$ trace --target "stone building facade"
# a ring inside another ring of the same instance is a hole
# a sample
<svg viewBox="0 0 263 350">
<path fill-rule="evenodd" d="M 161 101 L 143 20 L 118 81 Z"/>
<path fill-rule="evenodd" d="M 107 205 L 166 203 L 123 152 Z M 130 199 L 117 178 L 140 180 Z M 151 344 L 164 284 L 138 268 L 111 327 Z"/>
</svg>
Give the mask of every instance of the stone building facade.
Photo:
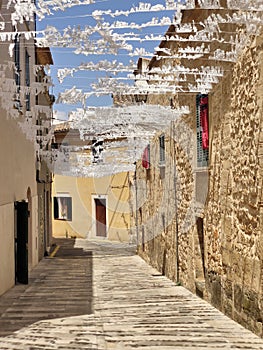
<svg viewBox="0 0 263 350">
<path fill-rule="evenodd" d="M 182 88 L 177 94 L 149 94 L 144 97 L 144 103 L 169 105 L 173 108 L 188 104 L 190 112 L 173 122 L 170 128 L 157 135 L 150 144 L 150 169 L 145 169 L 141 162 L 137 163 L 135 179 L 132 184 L 134 209 L 133 220 L 139 242 L 138 253 L 148 262 L 165 275 L 204 298 L 229 316 L 262 337 L 263 301 L 263 257 L 262 253 L 263 241 L 262 173 L 263 169 L 262 71 L 263 35 L 259 34 L 251 37 L 235 59 L 223 59 L 218 56 L 219 49 L 225 52 L 231 51 L 230 38 L 236 31 L 242 32 L 245 28 L 238 23 L 221 23 L 217 38 L 209 42 L 209 52 L 205 52 L 197 59 L 178 58 L 170 59 L 164 58 L 151 60 L 148 67 L 148 75 L 157 67 L 166 66 L 168 59 L 170 65 L 194 69 L 204 70 L 213 67 L 224 73 L 214 80 L 208 92 L 198 88 L 199 74 L 189 74 L 177 84 Z M 197 23 L 204 22 L 211 14 L 224 16 L 233 14 L 233 10 L 228 9 L 225 1 L 220 2 L 221 7 L 210 10 L 202 7 L 202 2 L 197 1 L 192 7 L 182 11 L 180 25 L 170 27 L 166 34 L 169 38 L 173 35 L 176 40 L 161 42 L 160 47 L 170 48 L 173 55 L 184 48 L 206 47 L 208 43 L 191 39 L 190 35 L 198 36 L 204 29 Z M 195 32 L 184 33 L 180 29 L 183 24 L 196 24 Z M 209 129 L 204 136 L 204 115 L 209 115 Z"/>
</svg>

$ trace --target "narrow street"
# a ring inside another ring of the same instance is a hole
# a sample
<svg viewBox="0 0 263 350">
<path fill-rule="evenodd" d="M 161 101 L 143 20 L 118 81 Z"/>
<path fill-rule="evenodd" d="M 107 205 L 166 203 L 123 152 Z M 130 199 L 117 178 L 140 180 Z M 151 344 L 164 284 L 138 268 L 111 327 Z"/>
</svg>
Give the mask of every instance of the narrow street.
<svg viewBox="0 0 263 350">
<path fill-rule="evenodd" d="M 204 301 L 180 286 L 176 285 L 149 266 L 138 256 L 134 253 L 133 248 L 114 243 L 78 240 L 74 240 L 57 240 L 53 256 L 43 259 L 31 274 L 29 286 L 18 285 L 0 298 L 0 349 L 31 350 L 48 350 L 61 349 L 68 350 L 79 349 L 92 350 L 121 349 L 165 350 L 180 349 L 195 350 L 250 349 L 263 349 L 263 340 L 228 318 Z"/>
</svg>

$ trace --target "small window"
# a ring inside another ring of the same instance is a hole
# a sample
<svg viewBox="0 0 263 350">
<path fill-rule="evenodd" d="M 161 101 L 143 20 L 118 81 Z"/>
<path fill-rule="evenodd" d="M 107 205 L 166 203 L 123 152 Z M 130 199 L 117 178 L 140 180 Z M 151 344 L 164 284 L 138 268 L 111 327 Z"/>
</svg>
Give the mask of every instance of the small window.
<svg viewBox="0 0 263 350">
<path fill-rule="evenodd" d="M 15 37 L 14 44 L 14 52 L 15 70 L 15 81 L 17 86 L 20 87 L 20 43 L 18 33 Z"/>
<path fill-rule="evenodd" d="M 60 220 L 71 221 L 72 221 L 72 198 L 67 196 L 57 196 L 59 197 L 54 197 L 54 219 Z"/>
<path fill-rule="evenodd" d="M 98 140 L 94 139 L 92 142 L 92 148 L 91 146 L 92 152 L 92 162 L 95 163 L 99 163 L 103 162 L 103 160 L 102 153 L 104 148 L 103 147 L 103 142 L 102 140 Z"/>
<path fill-rule="evenodd" d="M 25 52 L 25 86 L 29 88 L 30 86 L 30 57 L 27 50 Z M 26 110 L 29 111 L 30 109 L 30 92 L 27 92 L 26 95 L 25 100 L 26 98 Z"/>
<path fill-rule="evenodd" d="M 165 135 L 161 135 L 159 138 L 159 150 L 160 156 L 159 161 L 160 165 L 163 165 L 165 162 Z"/>
</svg>

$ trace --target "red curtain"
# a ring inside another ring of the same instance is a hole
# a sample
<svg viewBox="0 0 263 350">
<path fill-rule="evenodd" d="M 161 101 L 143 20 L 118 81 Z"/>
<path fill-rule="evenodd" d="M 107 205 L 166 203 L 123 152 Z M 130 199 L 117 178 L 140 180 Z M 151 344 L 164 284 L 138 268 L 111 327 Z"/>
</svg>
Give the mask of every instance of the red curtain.
<svg viewBox="0 0 263 350">
<path fill-rule="evenodd" d="M 144 150 L 142 157 L 142 165 L 145 169 L 149 169 L 150 167 L 150 161 L 149 146 L 147 146 Z"/>
<path fill-rule="evenodd" d="M 209 147 L 209 129 L 208 110 L 208 96 L 204 97 L 201 97 L 200 102 L 200 122 L 202 129 L 202 145 L 203 149 L 208 149 Z"/>
</svg>

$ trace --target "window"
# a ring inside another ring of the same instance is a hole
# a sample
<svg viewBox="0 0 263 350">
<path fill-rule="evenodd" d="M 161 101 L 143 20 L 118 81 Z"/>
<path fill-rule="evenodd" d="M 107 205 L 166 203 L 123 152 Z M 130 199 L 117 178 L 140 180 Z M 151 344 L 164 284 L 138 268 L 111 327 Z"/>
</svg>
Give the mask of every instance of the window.
<svg viewBox="0 0 263 350">
<path fill-rule="evenodd" d="M 25 86 L 29 88 L 30 86 L 30 57 L 27 50 L 25 52 Z M 26 95 L 26 110 L 29 111 L 30 109 L 30 92 L 27 92 Z"/>
<path fill-rule="evenodd" d="M 64 195 L 62 196 L 60 196 L 54 197 L 54 219 L 61 220 L 72 221 L 72 198 L 68 196 Z"/>
<path fill-rule="evenodd" d="M 164 165 L 165 161 L 165 135 L 161 135 L 159 138 L 159 150 L 160 154 L 159 161 L 160 165 Z"/>
<path fill-rule="evenodd" d="M 20 96 L 20 83 L 21 85 L 20 76 L 20 44 L 19 37 L 18 33 L 15 37 L 14 42 L 14 60 L 15 68 L 14 77 L 16 85 L 16 93 L 14 97 L 14 108 L 18 109 L 20 112 L 22 105 L 21 107 Z"/>
<path fill-rule="evenodd" d="M 208 137 L 208 95 L 203 94 L 199 94 L 196 98 L 196 121 L 197 143 L 197 167 L 207 167 L 208 165 L 209 156 Z"/>
<path fill-rule="evenodd" d="M 91 146 L 92 152 L 92 162 L 94 163 L 98 163 L 103 162 L 102 153 L 104 148 L 103 147 L 103 141 L 101 140 L 95 140 L 95 138 L 92 142 L 92 148 Z"/>
<path fill-rule="evenodd" d="M 14 44 L 14 51 L 15 69 L 15 81 L 17 86 L 20 87 L 20 43 L 18 33 L 15 37 Z"/>
</svg>

